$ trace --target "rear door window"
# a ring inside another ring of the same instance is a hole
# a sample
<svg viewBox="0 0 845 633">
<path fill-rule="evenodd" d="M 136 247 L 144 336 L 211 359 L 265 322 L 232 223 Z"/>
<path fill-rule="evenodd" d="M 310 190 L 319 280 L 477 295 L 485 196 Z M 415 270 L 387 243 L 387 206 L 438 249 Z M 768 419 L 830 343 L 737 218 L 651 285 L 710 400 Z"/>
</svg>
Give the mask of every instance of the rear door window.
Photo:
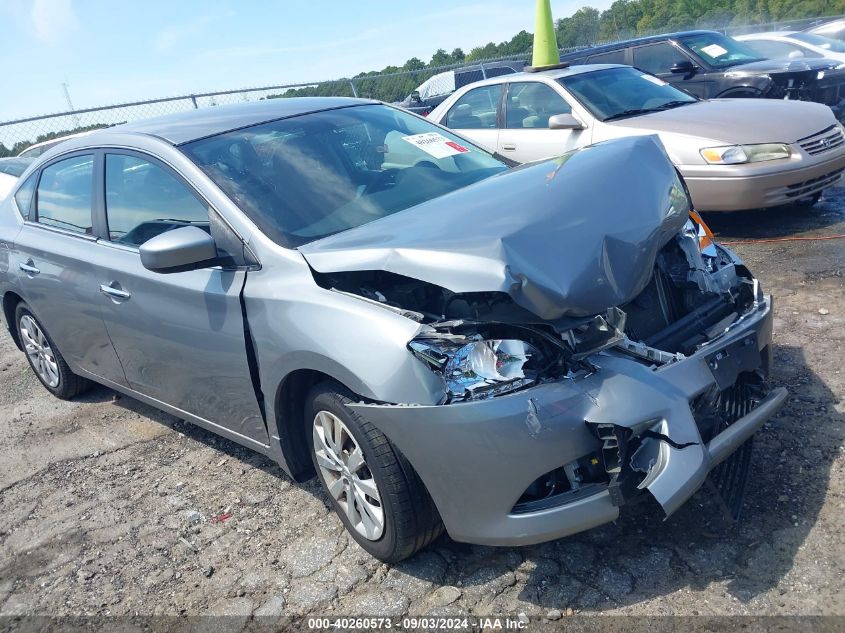
<svg viewBox="0 0 845 633">
<path fill-rule="evenodd" d="M 92 221 L 93 155 L 79 155 L 53 163 L 44 168 L 37 188 L 36 209 L 36 219 L 38 223 L 76 233 L 93 235 Z"/>
<path fill-rule="evenodd" d="M 628 49 L 619 49 L 594 55 L 587 58 L 585 63 L 592 64 L 627 64 L 626 53 Z"/>
<path fill-rule="evenodd" d="M 455 129 L 495 129 L 498 107 L 502 91 L 502 85 L 484 86 L 471 90 L 461 97 L 452 107 L 447 114 L 444 123 L 447 127 Z"/>
</svg>

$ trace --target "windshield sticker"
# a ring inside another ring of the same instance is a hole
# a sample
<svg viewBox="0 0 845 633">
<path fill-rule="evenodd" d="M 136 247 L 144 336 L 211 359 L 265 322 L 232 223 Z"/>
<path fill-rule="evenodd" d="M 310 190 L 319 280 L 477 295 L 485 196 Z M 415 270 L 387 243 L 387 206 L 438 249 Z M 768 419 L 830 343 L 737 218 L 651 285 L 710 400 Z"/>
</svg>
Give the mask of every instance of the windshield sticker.
<svg viewBox="0 0 845 633">
<path fill-rule="evenodd" d="M 712 44 L 699 49 L 704 53 L 713 58 L 717 58 L 727 53 L 727 49 L 717 44 Z"/>
<path fill-rule="evenodd" d="M 425 133 L 402 137 L 403 140 L 416 146 L 433 157 L 440 159 L 464 153 L 468 153 L 470 150 L 456 142 L 450 140 L 438 133 Z"/>
<path fill-rule="evenodd" d="M 667 85 L 667 83 L 659 78 L 651 75 L 642 75 L 642 77 L 646 80 L 651 82 L 659 86 L 663 86 Z"/>
</svg>

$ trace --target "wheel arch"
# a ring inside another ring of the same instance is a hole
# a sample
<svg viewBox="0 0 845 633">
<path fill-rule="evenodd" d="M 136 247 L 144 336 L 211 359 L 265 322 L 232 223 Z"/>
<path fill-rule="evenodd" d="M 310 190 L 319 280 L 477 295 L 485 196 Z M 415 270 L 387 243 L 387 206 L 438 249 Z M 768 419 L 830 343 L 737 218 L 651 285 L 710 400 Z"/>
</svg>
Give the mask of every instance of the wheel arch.
<svg viewBox="0 0 845 633">
<path fill-rule="evenodd" d="M 759 89 L 752 86 L 735 86 L 730 88 L 729 88 L 714 97 L 717 98 L 763 98 L 763 92 Z"/>
<path fill-rule="evenodd" d="M 12 291 L 8 291 L 2 295 L 2 307 L 3 317 L 5 321 L 11 337 L 19 350 L 24 351 L 17 331 L 15 321 L 15 314 L 18 305 L 24 301 L 23 297 Z"/>
<path fill-rule="evenodd" d="M 338 383 L 353 393 L 356 392 L 336 377 L 319 370 L 308 368 L 301 368 L 292 371 L 283 378 L 277 387 L 274 399 L 274 410 L 281 451 L 289 473 L 296 481 L 304 481 L 311 478 L 315 474 L 309 450 L 304 422 L 306 399 L 312 387 L 322 382 L 331 381 Z"/>
</svg>

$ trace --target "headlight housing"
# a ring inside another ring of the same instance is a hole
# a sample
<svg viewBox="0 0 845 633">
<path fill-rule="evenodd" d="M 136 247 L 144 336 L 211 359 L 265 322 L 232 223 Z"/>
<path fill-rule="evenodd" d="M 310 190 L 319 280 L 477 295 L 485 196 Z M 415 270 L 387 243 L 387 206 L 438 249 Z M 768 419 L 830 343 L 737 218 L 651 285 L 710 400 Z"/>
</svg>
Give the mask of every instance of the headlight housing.
<svg viewBox="0 0 845 633">
<path fill-rule="evenodd" d="M 410 350 L 433 369 L 442 375 L 451 400 L 462 400 L 479 399 L 503 394 L 533 384 L 539 369 L 544 361 L 543 354 L 530 343 L 515 339 L 485 339 L 478 336 L 473 340 L 467 341 L 464 337 L 416 338 L 409 343 Z"/>
<path fill-rule="evenodd" d="M 783 143 L 765 143 L 767 144 L 740 145 L 706 148 L 700 150 L 701 155 L 708 164 L 726 165 L 759 162 L 788 158 L 791 154 L 789 146 Z"/>
</svg>

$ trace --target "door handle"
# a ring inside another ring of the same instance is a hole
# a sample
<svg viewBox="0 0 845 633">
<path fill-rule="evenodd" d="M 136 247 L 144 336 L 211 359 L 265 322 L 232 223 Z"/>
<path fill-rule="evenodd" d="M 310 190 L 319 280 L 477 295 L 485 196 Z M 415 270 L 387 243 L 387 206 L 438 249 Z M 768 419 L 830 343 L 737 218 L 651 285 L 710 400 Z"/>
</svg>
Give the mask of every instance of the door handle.
<svg viewBox="0 0 845 633">
<path fill-rule="evenodd" d="M 516 145 L 514 144 L 503 144 L 502 147 L 503 150 L 511 151 L 516 150 Z"/>
<path fill-rule="evenodd" d="M 32 260 L 28 260 L 27 263 L 19 263 L 19 269 L 25 273 L 30 276 L 34 276 L 40 274 L 41 270 L 34 266 Z"/>
<path fill-rule="evenodd" d="M 121 302 L 130 299 L 131 294 L 119 288 L 113 287 L 118 283 L 113 281 L 111 285 L 100 285 L 100 292 L 112 299 Z"/>
</svg>

